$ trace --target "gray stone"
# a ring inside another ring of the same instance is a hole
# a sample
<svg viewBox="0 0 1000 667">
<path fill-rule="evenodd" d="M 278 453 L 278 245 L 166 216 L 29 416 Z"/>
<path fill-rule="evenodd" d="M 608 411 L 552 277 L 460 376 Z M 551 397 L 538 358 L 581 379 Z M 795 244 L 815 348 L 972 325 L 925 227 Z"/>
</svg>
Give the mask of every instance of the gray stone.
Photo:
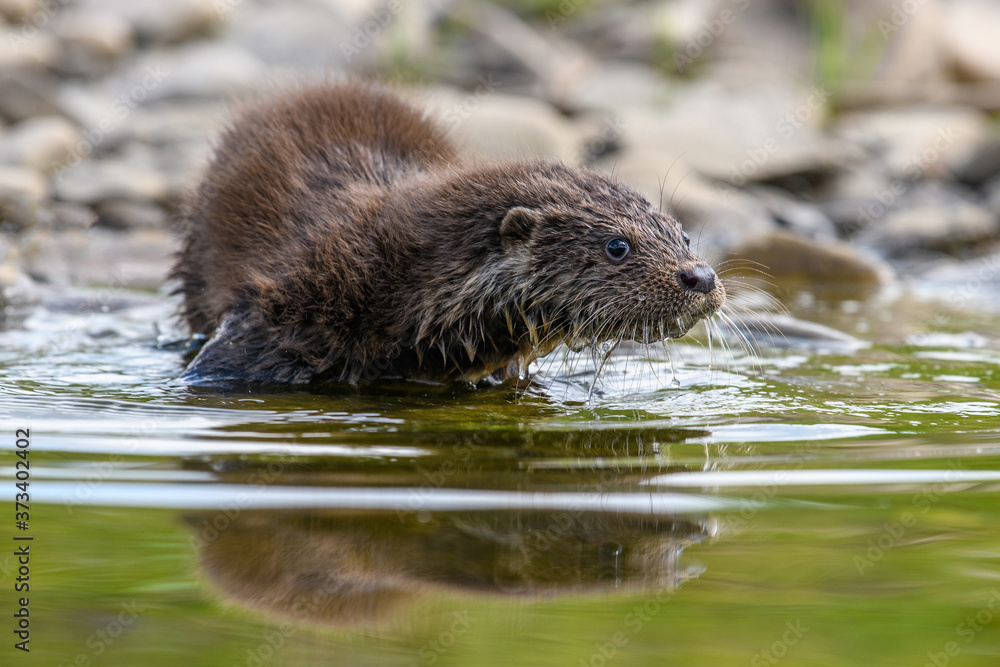
<svg viewBox="0 0 1000 667">
<path fill-rule="evenodd" d="M 54 193 L 58 200 L 93 205 L 106 200 L 121 199 L 132 201 L 165 201 L 167 192 L 167 182 L 163 175 L 153 169 L 125 162 L 108 160 L 103 161 L 87 160 L 75 167 L 65 169 L 54 176 Z"/>
<path fill-rule="evenodd" d="M 57 82 L 46 72 L 37 68 L 0 69 L 0 116 L 12 122 L 17 122 L 41 115 L 54 115 L 63 113 L 63 108 L 58 100 L 59 90 Z"/>
<path fill-rule="evenodd" d="M 3 227 L 15 231 L 23 230 L 36 224 L 40 205 L 47 199 L 49 193 L 48 186 L 43 175 L 36 170 L 23 167 L 9 166 L 0 166 L 0 214 L 2 214 Z"/>
<path fill-rule="evenodd" d="M 748 193 L 763 205 L 775 220 L 779 226 L 800 235 L 814 239 L 835 238 L 837 234 L 835 225 L 818 207 L 797 201 L 788 196 L 784 191 L 777 188 L 762 186 L 758 185 L 748 189 Z"/>
<path fill-rule="evenodd" d="M 93 209 L 84 205 L 65 202 L 53 202 L 47 209 L 53 230 L 60 231 L 75 230 L 79 231 L 89 229 L 97 222 L 97 215 Z"/>
<path fill-rule="evenodd" d="M 0 70 L 24 67 L 40 67 L 44 69 L 50 69 L 55 67 L 61 59 L 61 47 L 57 38 L 48 32 L 34 28 L 31 24 L 23 24 L 18 26 L 0 27 Z"/>
<path fill-rule="evenodd" d="M 958 253 L 980 244 L 996 240 L 1000 231 L 1000 219 L 996 212 L 992 212 L 954 192 L 938 187 L 924 185 L 902 200 L 897 208 L 891 210 L 882 218 L 877 220 L 854 238 L 857 242 L 873 246 L 893 255 L 898 255 L 917 250 L 931 250 L 950 253 Z"/>
<path fill-rule="evenodd" d="M 239 49 L 249 53 L 268 65 L 292 67 L 299 71 L 311 70 L 325 73 L 342 70 L 347 65 L 355 66 L 371 62 L 376 54 L 375 46 L 384 36 L 380 23 L 373 37 L 363 31 L 359 16 L 355 18 L 343 3 L 310 4 L 277 4 L 251 7 L 227 14 L 225 39 Z M 352 30 L 352 26 L 358 27 L 356 35 Z"/>
<path fill-rule="evenodd" d="M 159 0 L 80 0 L 80 6 L 87 11 L 98 11 L 119 16 L 130 24 L 135 33 L 142 42 L 158 44 L 173 44 L 198 36 L 208 34 L 218 26 L 223 16 L 222 8 L 230 4 L 227 0 L 172 0 L 166 3 Z"/>
<path fill-rule="evenodd" d="M 0 136 L 0 163 L 21 165 L 47 173 L 54 171 L 67 163 L 80 139 L 80 134 L 74 124 L 60 116 L 44 116 L 27 120 L 10 127 L 4 135 Z"/>
<path fill-rule="evenodd" d="M 135 64 L 121 72 L 109 85 L 114 97 L 127 99 L 130 107 L 169 100 L 206 100 L 219 99 L 229 101 L 235 96 L 246 93 L 266 84 L 266 72 L 261 62 L 244 50 L 222 44 L 203 42 L 145 53 Z"/>
<path fill-rule="evenodd" d="M 1000 82 L 1000 39 L 998 39 L 997 27 L 1000 23 L 1000 6 L 990 0 L 954 0 L 945 6 L 946 10 L 943 25 L 943 34 L 946 57 L 964 77 L 983 81 Z"/>
<path fill-rule="evenodd" d="M 165 229 L 167 216 L 164 210 L 157 205 L 146 202 L 137 202 L 122 200 L 110 200 L 99 203 L 95 208 L 99 218 L 97 224 L 102 227 L 118 230 L 153 229 Z"/>
<path fill-rule="evenodd" d="M 60 67 L 62 71 L 72 74 L 95 75 L 105 72 L 133 48 L 134 41 L 132 25 L 119 14 L 98 10 L 85 10 L 74 8 L 68 8 L 61 11 L 52 23 L 52 31 L 61 41 L 63 48 L 63 60 Z"/>
<path fill-rule="evenodd" d="M 548 104 L 536 99 L 503 94 L 491 89 L 488 82 L 470 93 L 443 88 L 422 96 L 422 104 L 448 133 L 465 155 L 482 158 L 503 159 L 533 157 L 557 158 L 572 163 L 580 162 L 585 142 L 578 130 Z"/>
<path fill-rule="evenodd" d="M 819 88 L 796 90 L 780 86 L 764 86 L 748 89 L 723 86 L 713 82 L 700 82 L 679 93 L 676 102 L 663 112 L 640 109 L 622 112 L 624 126 L 623 147 L 658 151 L 662 163 L 668 165 L 681 158 L 701 174 L 740 186 L 749 181 L 759 181 L 826 171 L 846 164 L 857 155 L 849 146 L 826 137 L 819 129 L 829 93 Z"/>
<path fill-rule="evenodd" d="M 84 231 L 69 231 L 40 236 L 35 244 L 36 250 L 25 256 L 25 264 L 30 274 L 49 284 L 88 286 L 112 286 L 136 289 L 158 289 L 169 272 L 177 243 L 165 230 L 139 230 L 127 234 L 97 227 Z"/>
<path fill-rule="evenodd" d="M 995 137 L 974 147 L 964 160 L 957 161 L 953 168 L 955 177 L 963 182 L 975 186 L 979 186 L 1000 175 L 1000 137 Z"/>
<path fill-rule="evenodd" d="M 735 258 L 753 262 L 772 280 L 780 281 L 784 286 L 800 282 L 810 283 L 826 288 L 858 289 L 864 286 L 882 286 L 892 281 L 893 271 L 885 262 L 847 243 L 827 239 L 821 242 L 816 242 L 785 232 L 776 232 L 750 241 L 732 251 Z"/>
<path fill-rule="evenodd" d="M 835 124 L 834 134 L 862 147 L 885 163 L 893 179 L 915 179 L 929 176 L 942 178 L 967 161 L 972 151 L 993 136 L 986 116 L 978 110 L 970 107 L 919 107 L 915 106 L 854 112 L 841 116 Z"/>
</svg>

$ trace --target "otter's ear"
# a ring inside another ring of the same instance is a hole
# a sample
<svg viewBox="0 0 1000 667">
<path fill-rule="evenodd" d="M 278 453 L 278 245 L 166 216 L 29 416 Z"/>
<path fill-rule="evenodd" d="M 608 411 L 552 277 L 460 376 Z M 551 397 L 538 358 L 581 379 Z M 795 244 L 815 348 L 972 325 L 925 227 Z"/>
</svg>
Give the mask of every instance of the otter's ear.
<svg viewBox="0 0 1000 667">
<path fill-rule="evenodd" d="M 541 214 L 536 210 L 523 207 L 514 207 L 507 212 L 500 225 L 500 234 L 505 243 L 514 243 L 529 239 L 534 229 L 540 222 L 542 218 Z"/>
</svg>

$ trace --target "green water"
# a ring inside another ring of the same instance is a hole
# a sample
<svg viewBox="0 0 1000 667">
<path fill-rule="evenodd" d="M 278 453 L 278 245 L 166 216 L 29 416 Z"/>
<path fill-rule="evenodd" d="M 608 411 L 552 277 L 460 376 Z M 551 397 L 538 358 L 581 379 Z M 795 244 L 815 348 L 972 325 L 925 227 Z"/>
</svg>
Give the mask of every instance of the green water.
<svg viewBox="0 0 1000 667">
<path fill-rule="evenodd" d="M 536 388 L 483 390 L 403 384 L 353 393 L 223 393 L 178 385 L 181 353 L 157 348 L 151 322 L 168 327 L 171 303 L 137 294 L 111 308 L 85 296 L 10 319 L 0 338 L 0 408 L 5 462 L 0 504 L 8 514 L 0 563 L 3 665 L 996 665 L 1000 655 L 1000 349 L 996 316 L 947 311 L 943 306 L 910 300 L 866 306 L 797 301 L 796 315 L 831 324 L 875 343 L 856 351 L 807 348 L 765 349 L 755 356 L 693 341 L 670 345 L 676 382 L 661 350 L 619 352 L 594 384 L 590 358 L 554 356 L 540 367 Z M 30 536 L 30 654 L 14 649 L 18 578 L 14 536 Z M 30 429 L 30 517 L 28 531 L 14 529 L 16 429 Z"/>
</svg>

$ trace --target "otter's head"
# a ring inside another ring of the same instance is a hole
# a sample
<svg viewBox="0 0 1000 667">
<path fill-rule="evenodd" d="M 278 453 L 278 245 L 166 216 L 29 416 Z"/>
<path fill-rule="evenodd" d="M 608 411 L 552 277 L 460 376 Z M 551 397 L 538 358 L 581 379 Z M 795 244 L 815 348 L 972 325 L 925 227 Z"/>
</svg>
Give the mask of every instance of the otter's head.
<svg viewBox="0 0 1000 667">
<path fill-rule="evenodd" d="M 499 232 L 505 253 L 515 273 L 513 299 L 520 304 L 529 327 L 538 324 L 552 343 L 556 337 L 576 348 L 605 341 L 633 340 L 646 343 L 684 335 L 696 322 L 715 313 L 725 303 L 725 289 L 712 268 L 690 250 L 690 239 L 676 220 L 657 210 L 640 194 L 600 173 L 575 171 L 561 165 L 548 163 L 534 166 L 532 191 L 545 194 L 525 205 L 512 206 L 500 221 Z"/>
</svg>

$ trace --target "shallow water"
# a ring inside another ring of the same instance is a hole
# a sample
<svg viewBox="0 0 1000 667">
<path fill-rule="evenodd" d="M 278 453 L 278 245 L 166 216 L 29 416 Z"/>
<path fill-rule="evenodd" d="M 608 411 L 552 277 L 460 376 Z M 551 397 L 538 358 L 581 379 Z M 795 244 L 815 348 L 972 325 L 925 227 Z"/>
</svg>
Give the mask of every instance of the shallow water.
<svg viewBox="0 0 1000 667">
<path fill-rule="evenodd" d="M 592 358 L 557 354 L 539 364 L 536 387 L 477 390 L 406 383 L 358 392 L 222 392 L 176 384 L 183 354 L 156 345 L 170 338 L 171 303 L 152 295 L 96 292 L 53 295 L 44 307 L 10 315 L 0 338 L 0 414 L 4 423 L 3 506 L 14 515 L 16 429 L 30 429 L 30 521 L 18 537 L 30 536 L 30 655 L 15 651 L 11 611 L 2 655 L 38 665 L 665 665 L 995 665 L 1000 655 L 1000 346 L 995 336 L 1000 317 L 953 310 L 934 301 L 825 302 L 808 293 L 788 298 L 794 315 L 835 326 L 875 344 L 855 350 L 781 344 L 753 355 L 696 340 L 668 345 L 675 378 L 661 348 L 619 350 L 594 383 Z M 0 559 L 5 609 L 17 610 L 17 559 L 10 548 Z"/>
</svg>

